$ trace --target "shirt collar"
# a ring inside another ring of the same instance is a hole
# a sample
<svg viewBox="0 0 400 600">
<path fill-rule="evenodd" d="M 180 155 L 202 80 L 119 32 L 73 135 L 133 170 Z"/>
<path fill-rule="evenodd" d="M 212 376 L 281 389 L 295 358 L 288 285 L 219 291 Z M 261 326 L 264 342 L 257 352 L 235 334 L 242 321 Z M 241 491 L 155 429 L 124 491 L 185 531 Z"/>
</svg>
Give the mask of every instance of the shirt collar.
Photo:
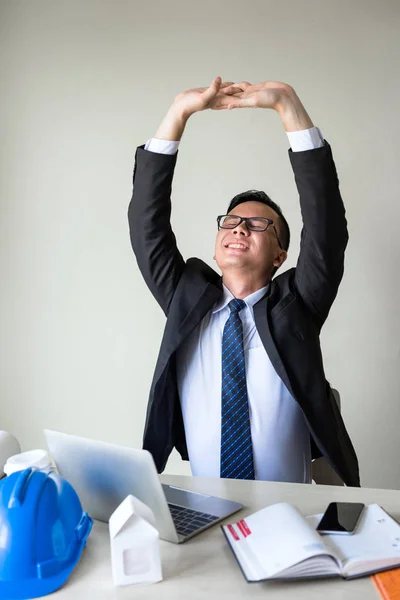
<svg viewBox="0 0 400 600">
<path fill-rule="evenodd" d="M 228 288 L 223 284 L 223 295 L 221 299 L 213 306 L 212 313 L 214 314 L 226 308 L 229 303 L 234 297 Z M 248 308 L 252 309 L 255 304 L 264 296 L 268 288 L 268 285 L 252 293 L 252 294 L 243 299 L 246 304 Z"/>
</svg>

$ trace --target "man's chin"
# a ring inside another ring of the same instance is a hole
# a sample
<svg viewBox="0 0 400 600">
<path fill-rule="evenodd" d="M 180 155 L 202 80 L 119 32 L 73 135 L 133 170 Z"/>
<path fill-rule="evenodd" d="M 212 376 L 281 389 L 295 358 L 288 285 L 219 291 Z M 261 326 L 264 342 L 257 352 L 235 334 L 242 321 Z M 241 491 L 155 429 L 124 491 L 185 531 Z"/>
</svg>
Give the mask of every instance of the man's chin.
<svg viewBox="0 0 400 600">
<path fill-rule="evenodd" d="M 221 271 L 225 269 L 236 268 L 241 269 L 250 266 L 248 261 L 243 257 L 239 256 L 235 256 L 226 256 L 221 260 L 216 259 L 217 264 Z"/>
</svg>

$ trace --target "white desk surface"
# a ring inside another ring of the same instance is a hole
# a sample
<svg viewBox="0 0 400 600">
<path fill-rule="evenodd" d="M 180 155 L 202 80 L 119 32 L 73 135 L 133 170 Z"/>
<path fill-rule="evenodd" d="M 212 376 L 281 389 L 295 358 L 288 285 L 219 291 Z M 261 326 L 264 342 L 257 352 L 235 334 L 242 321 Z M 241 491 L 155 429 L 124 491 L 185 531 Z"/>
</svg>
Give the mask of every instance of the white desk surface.
<svg viewBox="0 0 400 600">
<path fill-rule="evenodd" d="M 108 525 L 96 521 L 80 562 L 63 588 L 47 598 L 58 600 L 88 600 L 131 599 L 140 600 L 149 598 L 197 600 L 206 598 L 214 600 L 253 598 L 292 600 L 318 600 L 343 599 L 360 600 L 379 599 L 379 595 L 371 579 L 367 577 L 351 581 L 345 581 L 339 578 L 314 581 L 292 582 L 270 582 L 247 584 L 218 525 L 202 533 L 183 544 L 177 545 L 161 541 L 161 549 L 164 581 L 154 584 L 145 584 L 123 587 L 114 587 L 111 572 Z M 246 508 L 229 518 L 227 522 L 238 520 L 239 516 L 244 516 L 273 503 L 285 501 L 297 506 L 304 515 L 322 512 L 330 501 L 361 501 L 366 504 L 378 503 L 396 518 L 400 518 L 400 491 L 297 484 L 210 479 L 185 476 L 163 475 L 160 480 L 165 483 L 241 502 Z"/>
</svg>

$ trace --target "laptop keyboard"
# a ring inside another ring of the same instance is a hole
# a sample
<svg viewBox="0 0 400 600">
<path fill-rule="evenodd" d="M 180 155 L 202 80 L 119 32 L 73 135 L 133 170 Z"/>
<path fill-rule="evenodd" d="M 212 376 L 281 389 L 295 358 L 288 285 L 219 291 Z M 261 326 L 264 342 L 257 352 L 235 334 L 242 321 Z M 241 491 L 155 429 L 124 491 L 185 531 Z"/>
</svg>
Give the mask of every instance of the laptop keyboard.
<svg viewBox="0 0 400 600">
<path fill-rule="evenodd" d="M 219 520 L 219 517 L 213 515 L 202 513 L 202 512 L 169 503 L 168 504 L 177 533 L 183 536 L 187 536 L 194 532 L 215 521 Z"/>
</svg>

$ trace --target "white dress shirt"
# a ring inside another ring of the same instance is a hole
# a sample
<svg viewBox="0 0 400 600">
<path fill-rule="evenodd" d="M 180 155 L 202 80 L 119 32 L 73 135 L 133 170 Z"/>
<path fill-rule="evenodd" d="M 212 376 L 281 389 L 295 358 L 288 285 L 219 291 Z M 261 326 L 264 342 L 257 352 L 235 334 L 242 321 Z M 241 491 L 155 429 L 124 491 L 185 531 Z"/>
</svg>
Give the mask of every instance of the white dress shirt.
<svg viewBox="0 0 400 600">
<path fill-rule="evenodd" d="M 274 481 L 311 482 L 311 460 L 310 435 L 301 409 L 276 372 L 263 346 L 255 324 L 253 306 L 265 295 L 268 285 L 243 299 L 247 306 L 240 313 L 243 329 L 246 376 L 255 473 L 256 479 Z M 225 323 L 230 313 L 227 305 L 234 295 L 224 286 L 223 297 L 204 318 L 197 327 L 185 340 L 177 352 L 177 379 L 190 463 L 193 475 L 208 477 L 220 477 L 221 424 L 222 338 Z M 305 151 L 323 146 L 324 142 L 321 132 L 316 127 L 305 131 L 287 132 L 292 151 Z M 145 149 L 156 153 L 175 154 L 180 142 L 161 140 L 153 138 L 147 142 Z"/>
</svg>

